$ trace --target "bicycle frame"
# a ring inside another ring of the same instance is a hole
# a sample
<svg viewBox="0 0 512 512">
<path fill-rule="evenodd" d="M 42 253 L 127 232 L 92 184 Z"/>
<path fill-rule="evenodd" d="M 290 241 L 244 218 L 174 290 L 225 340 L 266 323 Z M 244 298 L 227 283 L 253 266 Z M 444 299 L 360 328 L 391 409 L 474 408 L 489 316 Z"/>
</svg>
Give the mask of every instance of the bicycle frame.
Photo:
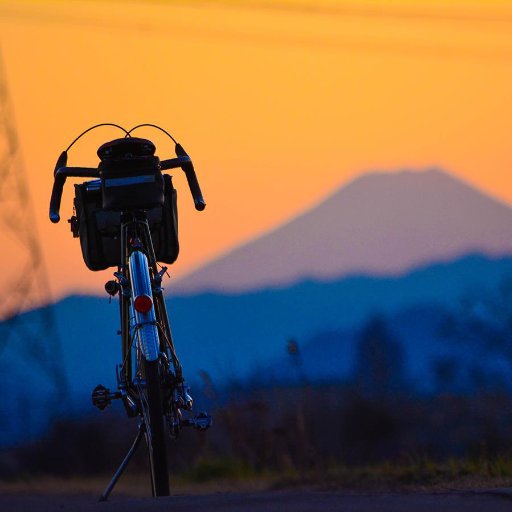
<svg viewBox="0 0 512 512">
<path fill-rule="evenodd" d="M 169 358 L 172 365 L 172 373 L 168 373 L 168 393 L 181 387 L 180 392 L 184 393 L 184 382 L 181 365 L 177 357 L 169 322 L 161 284 L 163 274 L 167 270 L 165 266 L 159 272 L 156 260 L 148 221 L 139 213 L 135 214 L 131 213 L 122 215 L 121 234 L 122 265 L 116 275 L 120 283 L 121 292 L 119 294 L 122 344 L 122 359 L 123 363 L 118 374 L 118 385 L 126 410 L 131 417 L 139 413 L 140 407 L 137 386 L 138 382 L 134 378 L 134 372 L 132 356 L 136 333 L 140 326 L 132 323 L 132 305 L 130 289 L 129 260 L 132 254 L 136 250 L 143 252 L 148 259 L 155 314 L 155 321 L 159 336 L 159 353 Z M 167 403 L 173 397 L 167 396 Z"/>
<path fill-rule="evenodd" d="M 122 263 L 114 274 L 119 284 L 113 288 L 119 292 L 123 363 L 117 370 L 118 392 L 110 394 L 105 387 L 99 391 L 102 396 L 97 404 L 103 406 L 110 398 L 121 398 L 129 416 L 141 417 L 138 434 L 131 448 L 102 495 L 101 500 L 106 500 L 129 462 L 141 439 L 145 435 L 149 451 L 153 496 L 169 495 L 168 474 L 165 447 L 163 422 L 167 423 L 169 436 L 176 438 L 181 427 L 194 427 L 199 430 L 205 430 L 211 426 L 211 416 L 204 412 L 191 419 L 183 419 L 182 410 L 192 411 L 192 399 L 185 389 L 182 368 L 176 355 L 161 285 L 162 278 L 168 268 L 158 269 L 148 221 L 144 211 L 122 212 L 120 234 L 121 239 Z M 146 311 L 135 311 L 135 299 L 140 294 L 152 297 L 151 307 Z M 152 346 L 155 341 L 158 345 Z"/>
</svg>

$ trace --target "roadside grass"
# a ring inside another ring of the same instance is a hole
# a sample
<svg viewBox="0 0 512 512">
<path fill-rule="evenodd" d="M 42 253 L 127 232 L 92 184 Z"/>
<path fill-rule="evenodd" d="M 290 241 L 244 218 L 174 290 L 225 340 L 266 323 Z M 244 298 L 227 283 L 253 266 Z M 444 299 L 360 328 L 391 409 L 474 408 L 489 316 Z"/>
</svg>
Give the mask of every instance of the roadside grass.
<svg viewBox="0 0 512 512">
<path fill-rule="evenodd" d="M 96 476 L 58 477 L 52 476 L 38 475 L 36 476 L 0 481 L 0 494 L 63 495 L 78 495 L 95 497 L 99 498 L 109 481 L 112 475 Z M 218 478 L 206 481 L 195 481 L 179 476 L 171 479 L 171 495 L 194 494 L 205 494 L 221 492 L 257 492 L 271 489 L 270 481 L 261 476 L 240 478 L 236 477 L 224 478 Z M 128 474 L 121 477 L 112 494 L 133 497 L 147 497 L 152 493 L 148 475 L 136 474 Z"/>
<path fill-rule="evenodd" d="M 350 467 L 342 465 L 333 465 L 322 472 L 299 472 L 278 478 L 274 482 L 272 488 L 281 489 L 297 487 L 302 488 L 306 487 L 325 490 L 334 489 L 388 491 L 426 491 L 461 490 L 512 487 L 512 459 L 504 457 L 498 457 L 494 459 L 451 459 L 444 462 L 438 462 L 428 459 L 420 459 L 412 461 L 384 462 L 378 464 L 358 467 Z"/>
<path fill-rule="evenodd" d="M 185 430 L 177 443 L 168 443 L 172 493 L 196 493 L 303 488 L 326 490 L 414 492 L 512 487 L 512 411 L 512 397 L 499 395 L 466 396 L 448 395 L 421 398 L 398 395 L 380 399 L 366 397 L 342 386 L 283 388 L 243 391 L 214 410 L 215 427 L 205 434 Z M 70 419 L 55 423 L 43 438 L 0 452 L 0 492 L 62 493 L 100 495 L 132 442 L 135 425 L 116 413 L 107 411 L 107 415 Z M 150 492 L 148 460 L 146 450 L 138 450 L 114 492 L 134 496 L 148 496 Z"/>
<path fill-rule="evenodd" d="M 332 463 L 321 469 L 311 469 L 303 471 L 292 468 L 285 471 L 255 471 L 241 461 L 226 459 L 201 460 L 191 469 L 171 477 L 172 494 L 200 494 L 218 492 L 252 492 L 273 490 L 304 489 L 323 491 L 331 490 L 389 492 L 433 492 L 475 490 L 512 487 L 512 459 L 507 457 L 468 459 L 451 459 L 444 462 L 436 462 L 426 458 L 408 459 L 365 466 L 353 467 Z M 31 476 L 27 475 L 11 480 L 0 480 L 0 493 L 61 494 L 99 496 L 112 475 L 59 477 L 40 474 Z M 148 496 L 150 492 L 149 476 L 145 474 L 133 471 L 123 475 L 113 493 L 128 496 Z"/>
</svg>

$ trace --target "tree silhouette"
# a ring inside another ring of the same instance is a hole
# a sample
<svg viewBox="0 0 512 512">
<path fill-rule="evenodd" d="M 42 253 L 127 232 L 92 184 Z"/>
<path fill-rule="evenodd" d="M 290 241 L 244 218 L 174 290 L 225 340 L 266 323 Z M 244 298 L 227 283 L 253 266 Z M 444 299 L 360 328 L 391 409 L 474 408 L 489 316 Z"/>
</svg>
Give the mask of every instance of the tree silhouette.
<svg viewBox="0 0 512 512">
<path fill-rule="evenodd" d="M 404 359 L 402 343 L 393 337 L 384 318 L 380 317 L 373 317 L 363 326 L 358 339 L 355 368 L 355 380 L 359 390 L 362 394 L 373 397 L 395 393 L 403 389 L 405 382 Z"/>
</svg>

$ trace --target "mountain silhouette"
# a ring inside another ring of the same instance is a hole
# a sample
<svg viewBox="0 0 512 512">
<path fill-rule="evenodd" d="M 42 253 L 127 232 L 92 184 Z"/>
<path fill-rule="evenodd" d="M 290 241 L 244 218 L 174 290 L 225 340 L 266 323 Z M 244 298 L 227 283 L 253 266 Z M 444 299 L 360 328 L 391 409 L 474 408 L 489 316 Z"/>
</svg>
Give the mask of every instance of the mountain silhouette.
<svg viewBox="0 0 512 512">
<path fill-rule="evenodd" d="M 175 290 L 181 293 L 194 293 L 202 291 L 238 292 L 246 290 L 287 285 L 305 279 L 329 280 L 349 275 L 399 275 L 414 268 L 434 262 L 448 261 L 472 253 L 478 253 L 494 257 L 512 253 L 512 208 L 485 194 L 443 171 L 433 169 L 419 172 L 374 173 L 365 175 L 346 185 L 315 207 L 272 231 L 235 249 L 189 274 L 175 284 Z"/>
</svg>

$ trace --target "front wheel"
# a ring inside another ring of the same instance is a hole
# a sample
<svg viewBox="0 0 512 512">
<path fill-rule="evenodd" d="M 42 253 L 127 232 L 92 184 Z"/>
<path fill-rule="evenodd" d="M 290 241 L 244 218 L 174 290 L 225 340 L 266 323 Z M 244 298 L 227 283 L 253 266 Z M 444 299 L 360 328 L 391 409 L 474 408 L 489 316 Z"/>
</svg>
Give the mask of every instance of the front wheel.
<svg viewBox="0 0 512 512">
<path fill-rule="evenodd" d="M 159 365 L 159 361 L 148 361 L 144 359 L 143 362 L 146 384 L 146 396 L 147 400 L 145 407 L 146 438 L 149 452 L 149 459 L 151 474 L 152 487 L 154 496 L 169 496 L 169 481 L 166 448 L 165 423 L 162 402 L 162 394 L 160 384 Z"/>
</svg>

